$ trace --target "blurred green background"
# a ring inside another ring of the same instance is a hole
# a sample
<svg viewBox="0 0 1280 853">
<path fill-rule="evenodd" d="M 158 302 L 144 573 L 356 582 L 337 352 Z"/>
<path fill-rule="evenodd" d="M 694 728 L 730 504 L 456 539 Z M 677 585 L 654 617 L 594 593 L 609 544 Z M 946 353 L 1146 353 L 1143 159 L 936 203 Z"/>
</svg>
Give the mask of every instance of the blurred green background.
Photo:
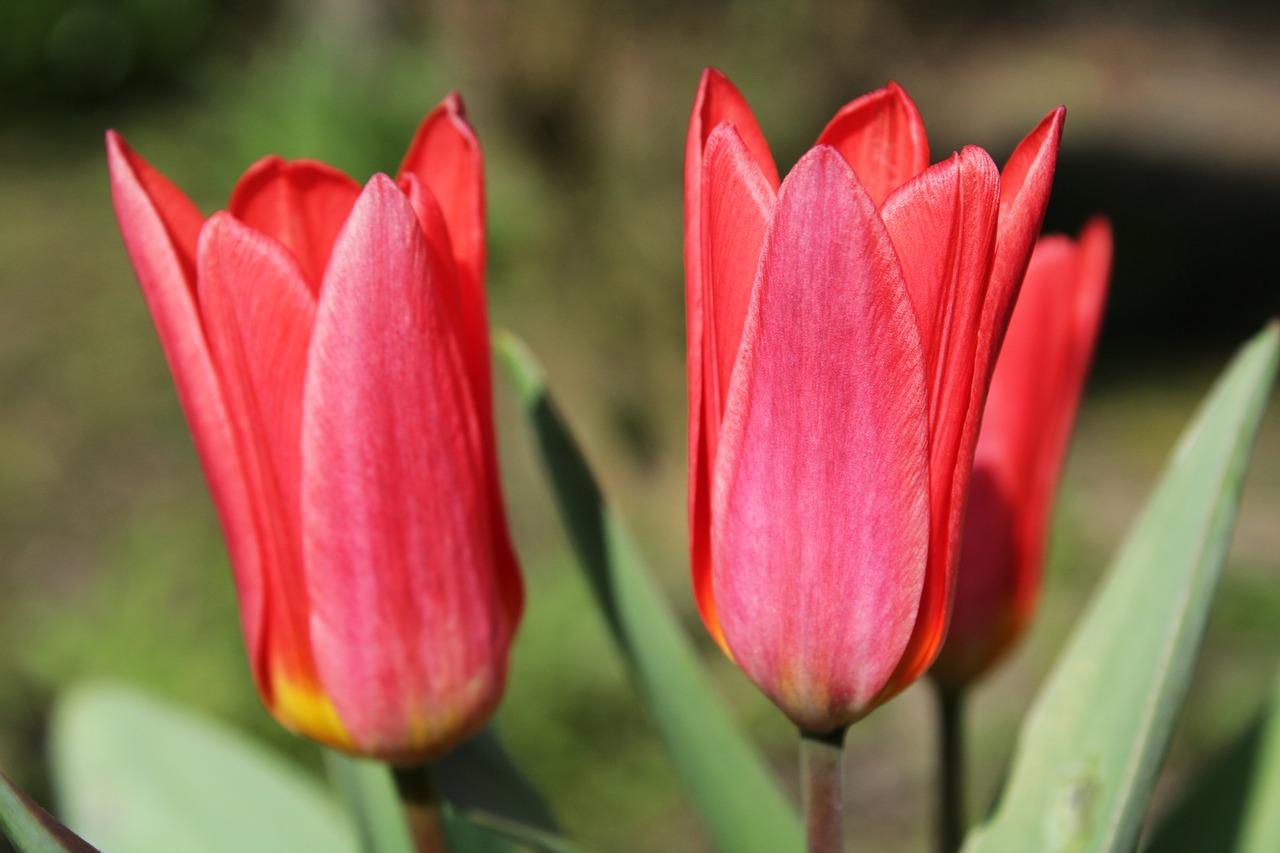
<svg viewBox="0 0 1280 853">
<path fill-rule="evenodd" d="M 313 767 L 315 751 L 277 728 L 260 708 L 247 675 L 225 552 L 169 377 L 118 235 L 108 193 L 102 133 L 113 126 L 207 211 L 222 207 L 239 173 L 265 153 L 326 159 L 359 178 L 395 169 L 419 119 L 451 89 L 461 90 L 488 157 L 492 322 L 523 335 L 546 363 L 554 391 L 705 654 L 714 677 L 787 786 L 794 787 L 793 735 L 784 719 L 712 648 L 695 616 L 686 579 L 681 167 L 688 112 L 701 67 L 716 64 L 744 90 L 785 169 L 842 103 L 896 78 L 921 106 L 936 159 L 970 141 L 1002 158 L 1051 107 L 1066 103 L 1068 122 L 1047 229 L 1074 232 L 1093 211 L 1111 215 L 1118 243 L 1111 304 L 1063 489 L 1040 617 L 1029 639 L 976 696 L 972 714 L 975 811 L 992 796 L 1017 721 L 1191 409 L 1232 348 L 1280 310 L 1275 254 L 1280 235 L 1280 19 L 1267 2 L 1210 3 L 874 0 L 651 2 L 568 0 L 273 0 L 4 0 L 0 5 L 0 767 L 47 802 L 43 733 L 48 705 L 63 685 L 86 678 L 123 679 L 229 720 Z M 573 565 L 509 388 L 497 385 L 505 484 L 530 597 L 499 722 L 512 749 L 578 839 L 599 850 L 705 850 L 705 843 Z M 1161 801 L 1258 709 L 1280 656 L 1280 423 L 1273 405 L 1257 450 L 1232 557 L 1172 753 Z M 931 801 L 932 697 L 917 686 L 852 730 L 847 768 L 851 821 L 865 851 L 928 849 Z"/>
</svg>

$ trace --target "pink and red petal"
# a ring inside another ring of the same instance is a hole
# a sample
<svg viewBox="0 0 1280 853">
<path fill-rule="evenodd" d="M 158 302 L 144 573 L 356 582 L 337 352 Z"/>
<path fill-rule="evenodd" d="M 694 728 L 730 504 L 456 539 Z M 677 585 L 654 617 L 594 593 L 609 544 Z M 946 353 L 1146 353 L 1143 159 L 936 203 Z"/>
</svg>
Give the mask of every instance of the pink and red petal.
<svg viewBox="0 0 1280 853">
<path fill-rule="evenodd" d="M 402 192 L 385 176 L 375 176 L 365 189 L 334 249 L 316 320 L 304 403 L 303 452 L 304 544 L 312 609 L 311 627 L 322 683 L 360 751 L 402 761 L 429 758 L 441 753 L 482 725 L 501 694 L 514 622 L 506 611 L 491 604 L 503 595 L 480 429 L 460 347 L 435 283 L 431 255 L 416 214 Z"/>
<path fill-rule="evenodd" d="M 890 242 L 871 200 L 839 153 L 822 145 L 805 156 L 784 182 L 765 244 L 740 360 L 732 382 L 714 478 L 713 580 L 717 613 L 736 662 L 801 728 L 822 733 L 865 714 L 895 668 L 915 622 L 928 551 L 929 518 L 925 376 L 915 319 Z"/>
</svg>

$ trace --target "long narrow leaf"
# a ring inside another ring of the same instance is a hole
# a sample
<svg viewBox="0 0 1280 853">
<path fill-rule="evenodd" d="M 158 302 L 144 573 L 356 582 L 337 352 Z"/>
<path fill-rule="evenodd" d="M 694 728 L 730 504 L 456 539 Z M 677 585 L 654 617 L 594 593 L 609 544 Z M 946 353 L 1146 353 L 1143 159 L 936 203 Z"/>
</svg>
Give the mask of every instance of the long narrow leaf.
<svg viewBox="0 0 1280 853">
<path fill-rule="evenodd" d="M 362 760 L 329 750 L 323 752 L 326 771 L 332 784 L 346 808 L 357 835 L 362 853 L 414 853 L 414 849 L 388 766 L 378 762 Z"/>
<path fill-rule="evenodd" d="M 96 849 L 69 830 L 33 801 L 6 776 L 0 772 L 0 830 L 11 842 L 19 853 L 99 853 Z"/>
<path fill-rule="evenodd" d="M 1177 446 L 1151 499 L 1128 535 L 1090 609 L 1079 624 L 1023 726 L 1008 786 L 993 819 L 970 835 L 965 853 L 1017 851 L 1133 851 L 1175 714 L 1182 702 L 1230 538 L 1248 458 L 1277 367 L 1280 327 L 1273 323 L 1244 347 L 1217 383 Z"/>
<path fill-rule="evenodd" d="M 511 853 L 518 848 L 553 853 L 572 853 L 578 849 L 536 820 L 523 820 L 522 809 L 533 809 L 528 816 L 536 818 L 547 817 L 546 807 L 531 789 L 515 791 L 515 809 L 505 807 L 513 798 L 502 794 L 510 786 L 528 786 L 491 733 L 452 754 L 450 771 L 443 774 L 437 764 L 435 778 L 445 799 L 444 817 L 450 850 L 456 853 Z M 325 753 L 326 768 L 356 827 L 364 853 L 415 853 L 406 825 L 392 776 L 386 764 L 362 760 L 329 751 Z"/>
<path fill-rule="evenodd" d="M 511 821 L 482 812 L 471 812 L 463 818 L 470 832 L 484 832 L 489 837 L 517 844 L 521 850 L 531 850 L 537 853 L 586 853 L 583 849 L 559 835 L 524 824 Z"/>
<path fill-rule="evenodd" d="M 1143 853 L 1202 853 L 1207 850 L 1225 853 L 1236 850 L 1250 783 L 1257 769 L 1257 759 L 1261 738 L 1261 720 L 1255 720 L 1245 731 L 1218 754 L 1196 775 L 1190 786 L 1144 842 Z"/>
<path fill-rule="evenodd" d="M 1234 851 L 1238 853 L 1272 853 L 1280 849 L 1280 676 L 1278 672 L 1268 708 L 1195 776 L 1181 797 L 1163 818 L 1143 847 L 1144 853 L 1199 853 L 1203 851 Z"/>
<path fill-rule="evenodd" d="M 646 697 L 682 778 L 718 849 L 737 853 L 780 853 L 803 848 L 803 834 L 797 817 L 759 759 L 711 689 L 692 644 L 649 575 L 636 544 L 600 490 L 584 458 L 550 398 L 542 372 L 528 349 L 510 334 L 495 337 L 496 350 L 517 391 L 540 446 L 569 537 L 615 639 L 642 694 Z"/>
<path fill-rule="evenodd" d="M 1280 849 L 1280 678 L 1277 677 L 1266 720 L 1259 735 L 1259 748 L 1251 776 L 1251 781 L 1241 822 L 1241 839 L 1237 849 L 1238 853 L 1272 853 Z"/>
<path fill-rule="evenodd" d="M 558 832 L 557 823 L 547 803 L 506 752 L 493 726 L 489 726 L 440 760 L 434 768 L 437 781 L 443 794 L 454 807 L 467 814 L 482 812 L 514 825 L 520 825 L 552 835 Z"/>
</svg>

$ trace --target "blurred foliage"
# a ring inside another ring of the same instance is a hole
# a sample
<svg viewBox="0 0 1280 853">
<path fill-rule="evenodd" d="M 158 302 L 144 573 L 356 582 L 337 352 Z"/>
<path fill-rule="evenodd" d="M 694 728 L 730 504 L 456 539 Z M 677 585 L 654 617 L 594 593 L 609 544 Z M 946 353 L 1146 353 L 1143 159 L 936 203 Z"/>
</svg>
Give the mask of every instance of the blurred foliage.
<svg viewBox="0 0 1280 853">
<path fill-rule="evenodd" d="M 0 106 L 0 116 L 28 113 L 47 114 L 78 110 L 134 92 L 170 89 L 183 83 L 195 62 L 210 55 L 235 32 L 241 35 L 268 19 L 275 4 L 243 0 L 10 0 L 0 6 L 0 86 L 7 96 Z"/>
<path fill-rule="evenodd" d="M 1202 0 L 1152 5 L 970 2 L 712 0 L 701 4 L 620 0 L 276 0 L 6 0 L 0 3 L 0 650 L 0 766 L 46 802 L 42 718 L 60 686 L 85 675 L 123 678 L 235 722 L 315 768 L 315 751 L 278 729 L 260 708 L 247 674 L 225 553 L 165 365 L 119 240 L 108 195 L 101 131 L 111 125 L 208 212 L 222 206 L 241 171 L 265 153 L 324 158 L 364 181 L 375 170 L 394 171 L 420 117 L 452 88 L 461 91 L 487 154 L 492 322 L 514 328 L 543 360 L 564 413 L 703 649 L 720 688 L 790 785 L 793 732 L 714 648 L 695 617 L 686 581 L 681 165 L 688 112 L 700 68 L 717 64 L 744 90 L 784 168 L 797 158 L 840 104 L 894 77 L 919 101 L 936 159 L 970 141 L 990 148 L 998 163 L 1055 103 L 1069 105 L 1064 148 L 1046 227 L 1073 232 L 1096 210 L 1113 216 L 1118 250 L 1110 311 L 1063 492 L 1041 615 L 1025 646 L 974 699 L 975 803 L 992 791 L 1010 751 L 1009 734 L 1181 426 L 1230 349 L 1280 309 L 1271 250 L 1280 232 L 1280 61 L 1270 6 L 1251 1 L 1225 11 Z M 699 849 L 694 821 L 576 574 L 508 388 L 498 383 L 499 429 L 512 522 L 528 580 L 529 602 L 500 719 L 505 738 L 576 838 L 602 849 Z M 1254 715 L 1280 652 L 1280 537 L 1280 421 L 1273 410 L 1260 441 L 1233 554 L 1171 758 L 1168 790 Z M 913 690 L 854 728 L 849 741 L 849 807 L 865 851 L 925 849 L 930 765 L 929 698 Z"/>
</svg>

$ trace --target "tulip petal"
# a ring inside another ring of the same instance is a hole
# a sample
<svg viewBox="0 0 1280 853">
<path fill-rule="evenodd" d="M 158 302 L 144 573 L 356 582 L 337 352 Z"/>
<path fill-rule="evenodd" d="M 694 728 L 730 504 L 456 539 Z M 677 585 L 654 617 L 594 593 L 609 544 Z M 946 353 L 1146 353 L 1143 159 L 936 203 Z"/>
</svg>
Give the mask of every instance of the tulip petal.
<svg viewBox="0 0 1280 853">
<path fill-rule="evenodd" d="M 828 124 L 819 137 L 816 144 L 828 144 L 839 150 L 859 178 L 878 208 L 893 191 L 929 166 L 928 143 L 921 117 L 914 103 L 898 84 L 890 82 L 887 87 L 859 97 L 842 108 Z"/>
<path fill-rule="evenodd" d="M 1066 110 L 1060 107 L 1046 116 L 1034 130 L 1019 144 L 1001 172 L 1000 218 L 995 255 L 980 336 L 979 359 L 976 376 L 989 380 L 1012 308 L 1043 221 L 1052 183 Z"/>
<path fill-rule="evenodd" d="M 401 761 L 426 759 L 445 751 L 482 725 L 501 694 L 513 621 L 506 611 L 491 604 L 503 594 L 493 543 L 495 531 L 483 467 L 482 437 L 460 347 L 433 279 L 429 248 L 411 204 L 391 180 L 379 174 L 366 186 L 334 248 L 317 314 L 304 399 L 303 458 L 304 548 L 312 606 L 312 638 L 325 690 L 361 752 Z"/>
<path fill-rule="evenodd" d="M 911 643 L 886 693 L 885 699 L 915 680 L 933 661 L 945 635 L 960 530 L 976 432 L 983 396 L 975 392 L 974 368 L 980 324 L 996 237 L 1000 178 L 989 156 L 980 149 L 969 145 L 962 152 L 928 170 L 896 191 L 881 211 L 900 259 L 919 325 L 928 380 L 930 498 L 932 526 L 928 574 Z"/>
<path fill-rule="evenodd" d="M 451 94 L 423 120 L 401 165 L 399 182 L 408 195 L 407 180 L 411 175 L 434 198 L 446 227 L 445 232 L 452 248 L 449 254 L 457 268 L 456 287 L 460 288 L 459 301 L 465 324 L 457 329 L 462 336 L 464 355 L 477 400 L 483 406 L 481 423 L 490 423 L 491 379 L 485 291 L 485 218 L 483 162 L 478 140 L 466 120 L 462 100 L 456 92 Z"/>
<path fill-rule="evenodd" d="M 411 174 L 435 197 L 447 225 L 458 267 L 471 282 L 483 282 L 485 266 L 485 215 L 483 162 L 478 140 L 466 119 L 462 101 L 458 93 L 452 93 L 421 122 L 400 168 L 400 180 Z M 483 289 L 479 289 L 483 306 Z"/>
<path fill-rule="evenodd" d="M 293 253 L 312 291 L 318 290 L 334 241 L 343 225 L 359 192 L 359 185 L 350 177 L 326 164 L 311 160 L 286 161 L 276 155 L 257 161 L 241 178 L 234 189 L 227 209 L 247 225 L 281 242 Z"/>
<path fill-rule="evenodd" d="M 970 481 L 950 624 L 945 644 L 930 670 L 930 676 L 950 689 L 962 689 L 991 661 L 1013 635 L 1022 578 L 1017 570 L 1019 546 L 1017 529 L 1020 510 L 1019 498 L 1010 488 L 1015 487 L 1001 471 L 987 462 L 977 460 Z"/>
<path fill-rule="evenodd" d="M 989 282 L 979 318 L 972 367 L 972 387 L 970 406 L 961 432 L 955 458 L 963 471 L 952 482 L 949 534 L 945 544 L 948 571 L 954 570 L 962 518 L 969 465 L 978 437 L 978 427 L 996 357 L 1038 232 L 1042 223 L 1055 166 L 1065 110 L 1059 108 L 1048 115 L 1017 148 L 1001 174 L 999 220 Z M 943 636 L 914 637 L 912 647 L 890 686 L 891 692 L 903 688 L 927 668 L 938 652 Z M 938 596 L 926 593 L 925 601 L 937 601 Z M 943 601 L 933 609 L 945 611 L 945 592 Z"/>
<path fill-rule="evenodd" d="M 182 192 L 129 148 L 117 133 L 107 132 L 107 147 L 113 199 L 124 240 L 167 358 L 224 532 L 235 576 L 244 633 L 251 660 L 260 660 L 264 619 L 261 565 L 251 501 L 222 393 L 204 334 L 195 292 L 197 240 L 204 219 Z M 261 667 L 253 666 L 260 690 L 266 688 Z"/>
<path fill-rule="evenodd" d="M 280 705 L 281 679 L 299 691 L 314 686 L 315 679 L 308 638 L 306 585 L 303 580 L 299 483 L 302 392 L 308 343 L 315 310 L 314 301 L 296 259 L 284 246 L 223 212 L 211 217 L 202 234 L 198 257 L 200 302 L 211 351 L 219 376 L 242 465 L 241 474 L 251 497 L 260 554 L 266 624 L 261 646 L 251 658 L 269 708 L 289 723 L 290 710 Z"/>
<path fill-rule="evenodd" d="M 704 319 L 710 319 L 707 330 L 709 370 L 704 370 L 704 377 L 709 380 L 707 426 L 714 429 L 721 419 L 730 379 L 739 351 L 743 330 L 766 230 L 775 201 L 776 193 L 732 125 L 722 124 L 712 134 L 707 143 L 703 173 L 703 204 L 705 273 L 703 283 Z"/>
<path fill-rule="evenodd" d="M 910 636 L 925 573 L 929 527 L 925 376 L 916 322 L 891 243 L 872 202 L 840 154 L 821 145 L 802 158 L 783 185 L 768 234 L 739 362 L 733 377 L 714 477 L 713 582 L 720 624 L 737 663 L 802 729 L 823 732 L 862 716 L 891 675 Z"/>
<path fill-rule="evenodd" d="M 461 292 L 458 283 L 458 271 L 450 241 L 449 229 L 436 198 L 415 173 L 407 173 L 397 182 L 415 211 L 420 227 L 428 245 L 429 261 L 435 287 L 442 303 L 442 309 L 447 312 L 447 323 L 452 329 L 461 330 L 464 322 Z"/>
<path fill-rule="evenodd" d="M 511 544 L 498 475 L 496 440 L 493 423 L 490 341 L 485 287 L 486 241 L 483 157 L 477 137 L 467 121 L 461 97 L 455 91 L 423 120 L 401 165 L 398 182 L 416 209 L 432 252 L 432 270 L 444 300 L 456 303 L 461 322 L 451 324 L 460 338 L 466 369 L 484 440 L 487 486 L 495 515 L 504 599 L 511 619 L 517 621 L 523 608 L 524 594 L 514 550 Z"/>
<path fill-rule="evenodd" d="M 744 323 L 775 193 L 732 124 L 721 124 L 708 140 L 703 171 L 704 272 L 702 301 L 706 325 L 704 362 L 710 369 L 703 370 L 702 427 L 707 466 L 713 466 L 730 378 L 740 347 Z M 708 560 L 695 560 L 692 566 L 695 597 L 702 617 L 713 637 L 724 645 L 715 614 Z M 695 515 L 707 513 L 710 499 L 708 483 L 703 479 L 694 484 L 691 500 Z"/>
<path fill-rule="evenodd" d="M 686 187 L 691 172 L 697 171 L 709 137 L 720 124 L 727 122 L 733 125 L 766 179 L 775 190 L 779 185 L 780 179 L 769 146 L 750 107 L 735 85 L 722 72 L 708 67 L 703 73 L 695 99 L 686 148 Z"/>
<path fill-rule="evenodd" d="M 703 351 L 706 344 L 703 328 L 708 309 L 704 306 L 710 273 L 704 274 L 704 254 L 707 250 L 707 208 L 703 200 L 706 150 L 710 136 L 724 124 L 731 126 L 771 189 L 779 186 L 778 172 L 767 143 L 752 112 L 739 90 L 719 71 L 709 67 L 703 72 L 694 102 L 686 145 L 685 176 L 685 238 L 688 406 L 689 410 L 689 512 L 692 523 L 690 547 L 693 582 L 700 613 L 710 633 L 727 652 L 715 615 L 709 583 L 709 550 L 710 468 L 713 463 L 716 437 L 707 435 L 708 424 L 720 424 L 720 409 L 713 416 L 706 411 L 705 365 L 715 365 L 713 350 Z M 727 391 L 728 372 L 712 396 L 719 401 Z M 743 167 L 734 157 L 726 160 L 732 172 Z"/>
</svg>

